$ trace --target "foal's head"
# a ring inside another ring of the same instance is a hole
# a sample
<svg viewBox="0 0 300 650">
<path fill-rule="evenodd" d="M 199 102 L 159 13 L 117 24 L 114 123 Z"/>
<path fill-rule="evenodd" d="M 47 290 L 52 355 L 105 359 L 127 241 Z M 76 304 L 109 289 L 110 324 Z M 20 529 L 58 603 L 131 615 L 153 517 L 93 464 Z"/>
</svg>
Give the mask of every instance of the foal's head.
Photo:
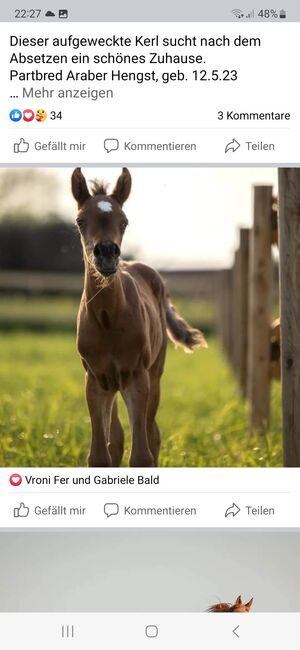
<svg viewBox="0 0 300 650">
<path fill-rule="evenodd" d="M 241 596 L 238 596 L 234 604 L 228 603 L 218 603 L 212 606 L 208 610 L 208 612 L 217 613 L 245 613 L 249 612 L 253 603 L 253 598 L 250 599 L 248 603 L 243 603 Z"/>
<path fill-rule="evenodd" d="M 127 168 L 123 168 L 122 173 L 118 179 L 112 194 L 107 194 L 106 184 L 95 182 L 93 186 L 92 195 L 88 189 L 87 184 L 80 168 L 76 168 L 72 175 L 72 193 L 78 204 L 77 224 L 81 234 L 82 243 L 88 263 L 101 275 L 107 277 L 116 273 L 121 253 L 121 244 L 128 221 L 122 209 L 124 203 L 130 194 L 131 186 L 131 176 Z"/>
</svg>

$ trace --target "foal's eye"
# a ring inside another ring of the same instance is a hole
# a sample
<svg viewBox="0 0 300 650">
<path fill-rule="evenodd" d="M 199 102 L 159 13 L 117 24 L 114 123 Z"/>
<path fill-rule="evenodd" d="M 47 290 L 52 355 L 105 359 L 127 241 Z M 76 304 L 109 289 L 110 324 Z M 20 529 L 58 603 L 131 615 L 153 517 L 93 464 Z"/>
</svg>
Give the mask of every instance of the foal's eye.
<svg viewBox="0 0 300 650">
<path fill-rule="evenodd" d="M 124 233 L 128 224 L 128 222 L 124 220 L 125 221 L 122 221 L 120 225 L 121 231 L 122 232 Z"/>
<path fill-rule="evenodd" d="M 84 219 L 79 217 L 79 218 L 76 219 L 77 224 L 80 230 L 82 230 L 84 226 Z"/>
</svg>

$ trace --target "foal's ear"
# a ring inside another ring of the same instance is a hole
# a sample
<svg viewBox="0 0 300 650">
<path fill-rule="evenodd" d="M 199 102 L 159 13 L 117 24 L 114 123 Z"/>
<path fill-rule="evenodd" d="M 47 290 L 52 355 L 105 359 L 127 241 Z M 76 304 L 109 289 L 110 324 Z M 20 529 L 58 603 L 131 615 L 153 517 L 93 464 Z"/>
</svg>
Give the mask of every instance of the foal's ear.
<svg viewBox="0 0 300 650">
<path fill-rule="evenodd" d="M 245 604 L 246 609 L 249 611 L 253 603 L 253 598 L 251 598 L 248 603 Z"/>
<path fill-rule="evenodd" d="M 81 171 L 81 168 L 76 168 L 73 172 L 72 176 L 71 181 L 72 192 L 74 197 L 77 202 L 79 207 L 87 200 L 90 196 L 86 181 Z"/>
<path fill-rule="evenodd" d="M 131 176 L 129 171 L 127 168 L 123 168 L 122 173 L 119 177 L 117 181 L 116 185 L 111 195 L 113 199 L 115 199 L 119 204 L 122 208 L 123 203 L 128 199 L 131 189 Z"/>
<path fill-rule="evenodd" d="M 236 599 L 235 604 L 237 606 L 241 605 L 242 603 L 242 599 L 240 594 Z"/>
</svg>

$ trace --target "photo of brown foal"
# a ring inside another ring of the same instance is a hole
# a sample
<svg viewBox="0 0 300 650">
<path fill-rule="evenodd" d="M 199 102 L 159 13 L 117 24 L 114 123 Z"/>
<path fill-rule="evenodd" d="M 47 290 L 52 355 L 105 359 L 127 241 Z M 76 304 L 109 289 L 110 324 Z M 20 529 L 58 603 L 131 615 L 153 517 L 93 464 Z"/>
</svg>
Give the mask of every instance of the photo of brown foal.
<svg viewBox="0 0 300 650">
<path fill-rule="evenodd" d="M 124 167 L 112 193 L 107 194 L 106 184 L 95 182 L 91 194 L 80 168 L 76 168 L 72 176 L 72 191 L 78 205 L 77 225 L 80 231 L 85 267 L 84 287 L 78 315 L 77 340 L 79 352 L 86 371 L 86 395 L 92 426 L 92 442 L 88 461 L 90 467 L 119 466 L 123 458 L 124 440 L 123 429 L 118 416 L 116 396 L 119 391 L 127 406 L 132 435 L 130 466 L 140 467 L 157 466 L 160 446 L 160 433 L 155 419 L 160 399 L 160 380 L 163 372 L 168 338 L 188 351 L 207 346 L 205 339 L 201 332 L 193 328 L 177 314 L 169 299 L 161 276 L 153 269 L 139 262 L 126 262 L 121 259 L 121 244 L 128 222 L 122 208 L 130 193 L 131 187 L 131 174 Z"/>
<path fill-rule="evenodd" d="M 249 613 L 253 603 L 253 598 L 250 599 L 248 603 L 243 603 L 241 596 L 238 596 L 233 604 L 229 603 L 218 603 L 210 607 L 207 611 L 210 613 Z"/>
</svg>

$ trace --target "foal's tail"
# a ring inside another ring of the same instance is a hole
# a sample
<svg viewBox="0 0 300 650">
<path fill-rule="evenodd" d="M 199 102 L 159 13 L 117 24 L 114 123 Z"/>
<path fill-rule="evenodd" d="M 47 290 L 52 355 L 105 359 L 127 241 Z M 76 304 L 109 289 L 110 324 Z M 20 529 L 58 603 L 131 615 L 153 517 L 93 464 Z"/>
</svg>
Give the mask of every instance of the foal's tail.
<svg viewBox="0 0 300 650">
<path fill-rule="evenodd" d="M 167 330 L 169 338 L 176 344 L 184 348 L 185 352 L 190 352 L 199 347 L 207 348 L 208 345 L 204 336 L 200 330 L 192 328 L 176 311 L 169 298 L 166 298 L 166 310 Z"/>
</svg>

